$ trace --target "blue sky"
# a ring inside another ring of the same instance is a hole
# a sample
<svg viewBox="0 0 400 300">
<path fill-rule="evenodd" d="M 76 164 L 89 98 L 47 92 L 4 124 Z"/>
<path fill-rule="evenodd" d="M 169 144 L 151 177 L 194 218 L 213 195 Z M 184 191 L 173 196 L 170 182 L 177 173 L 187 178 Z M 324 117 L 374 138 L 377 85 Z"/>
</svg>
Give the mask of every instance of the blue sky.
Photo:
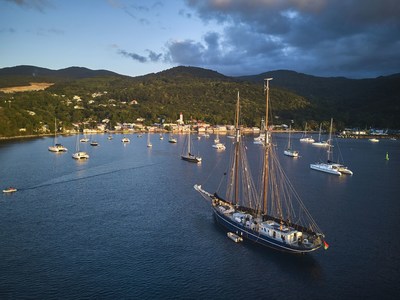
<svg viewBox="0 0 400 300">
<path fill-rule="evenodd" d="M 0 0 L 0 68 L 21 65 L 32 65 L 53 69 L 60 69 L 72 66 L 86 67 L 95 70 L 104 69 L 131 76 L 137 76 L 160 71 L 179 65 L 196 66 L 214 70 L 226 75 L 251 75 L 273 70 L 286 69 L 318 76 L 343 76 L 351 78 L 376 77 L 400 72 L 400 5 L 397 0 L 356 0 L 350 1 L 324 0 L 123 0 Z"/>
</svg>

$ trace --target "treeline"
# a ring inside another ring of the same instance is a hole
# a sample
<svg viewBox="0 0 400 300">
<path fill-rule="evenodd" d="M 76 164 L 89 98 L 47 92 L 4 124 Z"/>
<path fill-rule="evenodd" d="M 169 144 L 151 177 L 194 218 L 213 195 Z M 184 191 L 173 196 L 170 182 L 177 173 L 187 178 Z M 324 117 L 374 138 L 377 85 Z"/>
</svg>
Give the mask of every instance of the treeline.
<svg viewBox="0 0 400 300">
<path fill-rule="evenodd" d="M 302 130 L 307 122 L 309 130 L 318 130 L 320 122 L 324 123 L 324 129 L 328 129 L 330 117 L 334 118 L 335 126 L 338 130 L 348 126 L 364 129 L 370 126 L 377 126 L 383 128 L 400 128 L 399 109 L 399 76 L 391 76 L 382 78 L 363 80 L 350 80 L 343 78 L 320 78 L 288 71 L 278 71 L 242 78 L 228 77 L 213 71 L 194 67 L 176 67 L 159 73 L 136 77 L 123 76 L 104 70 L 96 71 L 75 67 L 56 71 L 30 66 L 22 66 L 0 70 L 0 84 L 4 87 L 24 85 L 30 82 L 51 82 L 56 83 L 44 91 L 7 94 L 0 92 L 0 136 L 10 136 L 39 133 L 47 127 L 54 131 L 54 117 L 59 121 L 60 128 L 71 129 L 73 123 L 85 122 L 94 127 L 100 120 L 110 119 L 109 129 L 116 124 L 125 122 L 134 123 L 139 118 L 144 118 L 145 126 L 162 121 L 175 122 L 182 111 L 186 120 L 191 119 L 204 121 L 213 124 L 233 124 L 236 99 L 239 91 L 241 102 L 241 123 L 246 126 L 259 126 L 265 110 L 265 99 L 263 87 L 263 77 L 274 77 L 270 91 L 271 109 L 270 122 L 274 124 L 292 124 L 293 129 Z"/>
<path fill-rule="evenodd" d="M 163 118 L 166 122 L 175 122 L 178 118 L 181 111 L 184 115 L 186 120 L 191 119 L 200 120 L 214 124 L 233 124 L 236 99 L 239 90 L 241 102 L 241 123 L 246 126 L 259 126 L 265 110 L 265 101 L 262 84 L 249 83 L 201 78 L 192 78 L 188 80 L 165 76 L 161 77 L 150 76 L 140 80 L 123 77 L 105 77 L 89 78 L 58 83 L 44 91 L 15 93 L 9 94 L 0 93 L 0 135 L 5 136 L 21 135 L 20 128 L 25 128 L 24 134 L 35 134 L 40 132 L 45 124 L 53 131 L 54 118 L 58 119 L 64 129 L 71 128 L 73 123 L 84 122 L 90 122 L 94 125 L 104 119 L 110 119 L 110 127 L 119 122 L 135 122 L 137 118 L 144 118 L 146 125 L 157 123 Z M 272 111 L 275 121 L 279 123 L 295 118 L 301 112 L 305 117 L 312 115 L 310 103 L 304 98 L 289 92 L 272 88 L 269 96 L 273 100 Z M 80 100 L 74 99 L 74 96 L 79 96 Z M 96 97 L 91 96 L 96 93 Z"/>
</svg>

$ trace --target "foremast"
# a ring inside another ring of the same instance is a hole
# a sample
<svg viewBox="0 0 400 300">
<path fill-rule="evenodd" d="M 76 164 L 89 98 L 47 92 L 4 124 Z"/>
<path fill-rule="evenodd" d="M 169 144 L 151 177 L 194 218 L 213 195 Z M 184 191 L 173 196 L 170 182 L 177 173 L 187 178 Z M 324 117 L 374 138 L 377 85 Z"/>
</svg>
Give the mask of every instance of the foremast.
<svg viewBox="0 0 400 300">
<path fill-rule="evenodd" d="M 249 164 L 248 164 L 246 152 L 246 148 L 242 141 L 240 126 L 240 95 L 238 91 L 237 96 L 235 119 L 235 132 L 234 147 L 229 167 L 229 175 L 227 179 L 226 198 L 227 202 L 228 202 L 236 207 L 244 207 L 247 209 L 251 209 L 255 210 L 259 205 L 259 195 L 257 194 L 257 190 L 254 184 Z"/>
<path fill-rule="evenodd" d="M 264 91 L 266 100 L 265 121 L 264 132 L 265 136 L 264 145 L 264 152 L 263 169 L 263 173 L 262 177 L 263 181 L 262 196 L 262 214 L 267 216 L 268 212 L 268 205 L 267 201 L 268 195 L 268 191 L 269 169 L 269 154 L 271 145 L 270 144 L 270 136 L 268 124 L 269 110 L 269 82 L 274 78 L 265 78 L 264 81 Z"/>
</svg>

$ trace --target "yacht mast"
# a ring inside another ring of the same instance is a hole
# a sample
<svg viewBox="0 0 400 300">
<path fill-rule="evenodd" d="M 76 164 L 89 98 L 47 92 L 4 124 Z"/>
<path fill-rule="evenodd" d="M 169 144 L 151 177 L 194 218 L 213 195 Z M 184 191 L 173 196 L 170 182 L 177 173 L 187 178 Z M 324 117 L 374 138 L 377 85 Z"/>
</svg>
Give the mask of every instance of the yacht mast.
<svg viewBox="0 0 400 300">
<path fill-rule="evenodd" d="M 333 118 L 331 118 L 330 129 L 329 134 L 328 145 L 328 149 L 327 151 L 328 155 L 327 154 L 328 163 L 331 159 L 331 155 L 332 153 L 331 146 L 332 148 L 331 143 L 332 134 L 333 122 Z"/>
<path fill-rule="evenodd" d="M 264 91 L 266 98 L 265 122 L 265 141 L 264 150 L 263 175 L 263 188 L 262 192 L 263 206 L 263 210 L 264 215 L 266 215 L 268 211 L 267 203 L 268 185 L 268 179 L 269 181 L 268 174 L 268 167 L 270 141 L 269 140 L 268 122 L 269 98 L 269 82 L 274 78 L 267 78 L 265 79 L 264 80 Z"/>
</svg>

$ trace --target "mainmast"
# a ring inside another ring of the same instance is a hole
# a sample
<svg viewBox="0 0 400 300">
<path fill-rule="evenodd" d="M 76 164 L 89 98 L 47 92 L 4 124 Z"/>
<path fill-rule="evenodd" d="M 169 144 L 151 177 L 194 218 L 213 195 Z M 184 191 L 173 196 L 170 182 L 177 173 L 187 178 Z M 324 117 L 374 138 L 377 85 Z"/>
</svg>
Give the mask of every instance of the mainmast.
<svg viewBox="0 0 400 300">
<path fill-rule="evenodd" d="M 263 171 L 263 188 L 262 192 L 263 206 L 263 211 L 264 215 L 266 215 L 268 211 L 267 202 L 268 188 L 268 184 L 269 176 L 268 171 L 269 165 L 268 167 L 270 141 L 269 140 L 268 120 L 269 110 L 269 82 L 274 78 L 268 78 L 264 79 L 264 91 L 266 98 L 265 122 L 265 130 L 264 128 L 265 134 L 264 154 Z"/>
<path fill-rule="evenodd" d="M 238 204 L 239 184 L 239 171 L 238 167 L 239 161 L 239 150 L 240 136 L 239 117 L 240 105 L 240 101 L 239 90 L 237 94 L 237 99 L 235 119 L 235 137 L 236 141 L 235 146 L 235 154 L 234 171 L 235 185 L 234 204 Z"/>
</svg>

